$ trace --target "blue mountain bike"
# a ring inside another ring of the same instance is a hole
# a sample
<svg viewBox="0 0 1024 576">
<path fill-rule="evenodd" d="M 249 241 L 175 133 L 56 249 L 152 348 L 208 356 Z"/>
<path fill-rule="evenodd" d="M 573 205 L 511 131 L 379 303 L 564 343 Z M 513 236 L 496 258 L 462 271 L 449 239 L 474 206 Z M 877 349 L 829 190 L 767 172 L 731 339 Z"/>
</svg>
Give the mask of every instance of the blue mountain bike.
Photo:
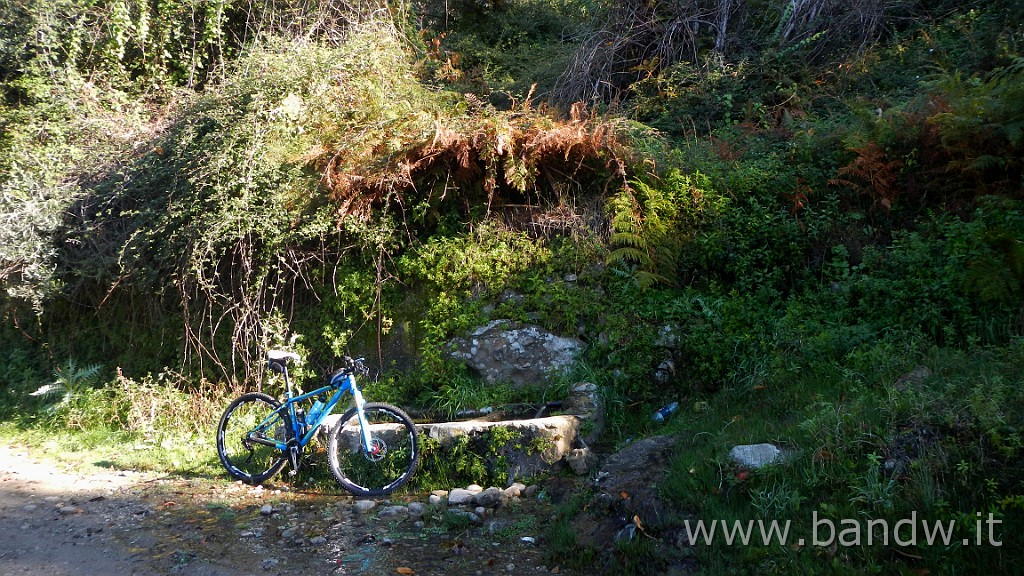
<svg viewBox="0 0 1024 576">
<path fill-rule="evenodd" d="M 327 450 L 330 469 L 338 482 L 347 490 L 359 496 L 380 497 L 389 494 L 407 482 L 415 473 L 420 455 L 418 434 L 410 417 L 402 410 L 390 404 L 365 402 L 354 377 L 369 373 L 362 359 L 344 358 L 344 367 L 331 374 L 327 385 L 307 393 L 294 395 L 288 373 L 288 362 L 301 360 L 296 353 L 269 350 L 267 357 L 269 369 L 284 376 L 287 391 L 283 402 L 263 393 L 247 393 L 231 402 L 220 419 L 217 435 L 217 449 L 221 461 L 231 476 L 256 486 L 277 474 L 287 462 L 291 464 L 291 475 L 295 475 L 300 467 L 303 451 L 345 394 L 350 392 L 355 402 L 327 432 Z"/>
</svg>

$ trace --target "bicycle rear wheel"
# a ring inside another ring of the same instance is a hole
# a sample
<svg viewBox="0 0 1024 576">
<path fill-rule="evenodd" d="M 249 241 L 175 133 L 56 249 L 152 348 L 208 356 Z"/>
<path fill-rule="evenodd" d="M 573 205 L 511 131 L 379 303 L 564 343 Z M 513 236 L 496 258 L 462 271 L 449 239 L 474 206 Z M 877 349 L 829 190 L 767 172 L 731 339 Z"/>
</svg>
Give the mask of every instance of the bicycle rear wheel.
<svg viewBox="0 0 1024 576">
<path fill-rule="evenodd" d="M 253 485 L 257 485 L 278 473 L 286 462 L 286 454 L 278 448 L 262 444 L 258 441 L 285 441 L 289 428 L 287 418 L 279 409 L 282 405 L 275 399 L 262 393 L 248 393 L 234 400 L 226 409 L 220 420 L 217 435 L 217 450 L 222 463 L 232 477 Z"/>
<path fill-rule="evenodd" d="M 365 448 L 356 409 L 352 408 L 345 413 L 329 434 L 328 457 L 331 470 L 338 482 L 347 490 L 359 496 L 380 497 L 389 494 L 407 482 L 415 472 L 420 455 L 418 434 L 409 416 L 396 406 L 380 403 L 366 403 L 364 407 L 364 413 L 369 427 L 371 446 Z"/>
</svg>

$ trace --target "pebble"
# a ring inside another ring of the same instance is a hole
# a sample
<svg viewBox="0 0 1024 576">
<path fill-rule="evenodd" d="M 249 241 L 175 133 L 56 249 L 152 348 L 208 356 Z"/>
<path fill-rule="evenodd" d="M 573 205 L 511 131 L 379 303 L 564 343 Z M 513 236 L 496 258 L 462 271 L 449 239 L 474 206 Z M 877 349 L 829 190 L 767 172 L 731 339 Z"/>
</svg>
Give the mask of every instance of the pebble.
<svg viewBox="0 0 1024 576">
<path fill-rule="evenodd" d="M 410 502 L 407 507 L 409 514 L 413 517 L 418 518 L 423 516 L 425 512 L 425 504 L 418 502 Z"/>
<path fill-rule="evenodd" d="M 478 525 L 482 523 L 482 519 L 476 513 L 465 510 L 452 510 L 448 512 L 451 516 L 466 518 L 470 522 Z"/>
<path fill-rule="evenodd" d="M 271 504 L 266 504 L 260 508 L 260 514 L 264 516 L 270 516 L 274 511 L 273 506 L 269 505 Z"/>
<path fill-rule="evenodd" d="M 262 568 L 265 570 L 269 570 L 273 568 L 279 564 L 279 560 L 275 558 L 267 558 L 262 563 Z"/>
<path fill-rule="evenodd" d="M 313 546 L 321 546 L 327 543 L 327 538 L 322 536 L 317 536 L 310 539 L 310 544 Z"/>
<path fill-rule="evenodd" d="M 480 506 L 488 508 L 497 508 L 505 504 L 509 498 L 505 491 L 495 487 L 491 487 L 477 494 L 474 498 L 475 502 Z"/>
<path fill-rule="evenodd" d="M 472 503 L 474 499 L 474 492 L 467 489 L 453 489 L 448 495 L 448 505 L 455 506 L 468 505 Z"/>
<path fill-rule="evenodd" d="M 357 500 L 354 505 L 355 510 L 360 513 L 365 513 L 373 509 L 377 505 L 375 501 L 371 500 Z"/>
<path fill-rule="evenodd" d="M 392 506 L 387 506 L 380 511 L 378 518 L 383 519 L 387 519 L 402 520 L 410 516 L 410 512 L 407 507 L 399 505 L 394 505 Z"/>
<path fill-rule="evenodd" d="M 510 498 L 517 498 L 521 496 L 526 487 L 524 484 L 518 483 L 514 483 L 504 490 L 505 494 Z"/>
</svg>

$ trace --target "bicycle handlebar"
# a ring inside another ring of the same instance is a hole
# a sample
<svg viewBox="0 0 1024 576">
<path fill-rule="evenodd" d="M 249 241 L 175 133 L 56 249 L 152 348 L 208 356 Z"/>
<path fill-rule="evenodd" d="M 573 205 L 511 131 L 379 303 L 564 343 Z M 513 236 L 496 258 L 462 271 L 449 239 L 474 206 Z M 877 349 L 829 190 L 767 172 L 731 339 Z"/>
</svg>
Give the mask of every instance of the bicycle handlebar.
<svg viewBox="0 0 1024 576">
<path fill-rule="evenodd" d="M 364 376 L 369 375 L 370 369 L 366 366 L 364 357 L 354 358 L 347 356 L 343 356 L 341 361 L 342 367 L 330 374 L 329 381 L 333 381 L 337 376 L 350 374 Z M 298 354 L 277 350 L 270 350 L 267 352 L 268 368 L 274 371 L 282 374 L 286 372 L 286 366 L 288 361 L 301 362 L 301 358 Z"/>
<path fill-rule="evenodd" d="M 340 376 L 355 375 L 365 376 L 369 374 L 370 370 L 365 364 L 365 358 L 353 358 L 346 356 L 342 358 L 342 367 L 336 370 L 330 374 L 328 381 L 332 382 Z"/>
<path fill-rule="evenodd" d="M 365 364 L 365 358 L 361 357 L 357 358 L 346 357 L 342 359 L 344 365 L 343 369 L 348 371 L 349 373 L 364 376 L 369 374 L 369 369 Z"/>
</svg>

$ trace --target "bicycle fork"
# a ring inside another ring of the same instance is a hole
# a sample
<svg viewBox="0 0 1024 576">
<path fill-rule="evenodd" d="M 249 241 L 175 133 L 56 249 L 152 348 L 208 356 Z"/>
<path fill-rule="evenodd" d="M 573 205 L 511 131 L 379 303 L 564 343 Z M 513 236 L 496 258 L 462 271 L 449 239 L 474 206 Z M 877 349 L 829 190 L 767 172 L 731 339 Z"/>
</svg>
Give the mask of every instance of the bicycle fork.
<svg viewBox="0 0 1024 576">
<path fill-rule="evenodd" d="M 355 402 L 357 417 L 359 422 L 362 435 L 363 446 L 367 457 L 373 456 L 377 452 L 377 447 L 373 442 L 370 431 L 370 428 L 364 412 L 364 408 L 365 402 L 360 390 L 356 387 L 354 382 L 352 382 L 352 394 Z"/>
</svg>

